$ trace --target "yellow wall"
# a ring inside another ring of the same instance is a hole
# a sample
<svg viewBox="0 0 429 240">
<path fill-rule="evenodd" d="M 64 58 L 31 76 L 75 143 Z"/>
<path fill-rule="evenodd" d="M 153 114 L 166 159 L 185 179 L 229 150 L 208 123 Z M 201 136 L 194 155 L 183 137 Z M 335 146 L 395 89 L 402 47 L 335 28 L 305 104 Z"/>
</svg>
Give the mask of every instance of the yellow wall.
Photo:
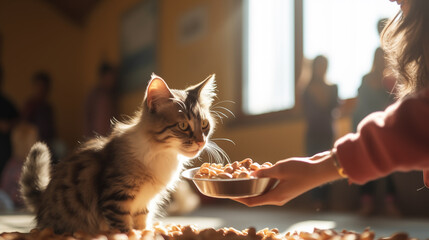
<svg viewBox="0 0 429 240">
<path fill-rule="evenodd" d="M 0 0 L 0 32 L 3 36 L 3 51 L 1 59 L 5 74 L 5 78 L 3 88 L 5 93 L 21 108 L 31 93 L 31 77 L 37 70 L 45 70 L 51 74 L 53 81 L 51 101 L 55 110 L 57 128 L 59 136 L 70 146 L 74 145 L 81 135 L 82 123 L 82 104 L 83 94 L 81 86 L 82 78 L 81 72 L 82 50 L 82 30 L 60 14 L 49 5 L 42 1 L 21 0 L 17 1 Z"/>
<path fill-rule="evenodd" d="M 106 60 L 117 64 L 120 58 L 119 43 L 120 37 L 119 33 L 122 14 L 129 9 L 135 4 L 139 2 L 138 0 L 127 0 L 123 1 L 111 0 L 100 1 L 100 2 L 89 17 L 87 23 L 84 28 L 83 43 L 83 51 L 84 53 L 82 61 L 84 66 L 83 71 L 83 87 L 87 94 L 94 85 L 97 79 L 97 69 L 102 60 Z"/>
</svg>

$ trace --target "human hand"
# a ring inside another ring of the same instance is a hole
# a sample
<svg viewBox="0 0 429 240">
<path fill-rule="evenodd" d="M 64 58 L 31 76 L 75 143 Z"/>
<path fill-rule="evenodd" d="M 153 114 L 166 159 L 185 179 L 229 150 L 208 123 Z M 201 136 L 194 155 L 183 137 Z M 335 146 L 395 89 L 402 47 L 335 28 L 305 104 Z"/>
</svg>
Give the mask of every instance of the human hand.
<svg viewBox="0 0 429 240">
<path fill-rule="evenodd" d="M 299 158 L 291 158 L 280 161 L 271 167 L 258 170 L 253 174 L 257 177 L 268 177 L 278 179 L 279 181 L 278 185 L 270 191 L 262 195 L 256 197 L 233 199 L 250 207 L 262 205 L 276 205 L 280 206 L 307 191 L 325 183 L 341 178 L 335 166 L 332 158 L 329 152 L 322 152 L 311 157 Z"/>
</svg>

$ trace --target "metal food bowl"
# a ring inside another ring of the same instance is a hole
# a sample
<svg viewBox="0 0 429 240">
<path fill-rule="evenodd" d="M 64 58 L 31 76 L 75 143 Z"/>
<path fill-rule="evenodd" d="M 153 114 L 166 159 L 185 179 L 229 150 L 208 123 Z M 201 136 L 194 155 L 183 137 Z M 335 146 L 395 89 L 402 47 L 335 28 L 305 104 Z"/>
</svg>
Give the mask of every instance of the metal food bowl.
<svg viewBox="0 0 429 240">
<path fill-rule="evenodd" d="M 260 195 L 274 188 L 278 183 L 278 179 L 266 178 L 249 178 L 227 179 L 216 179 L 194 178 L 194 175 L 199 171 L 199 167 L 190 169 L 183 171 L 181 176 L 188 180 L 192 180 L 197 187 L 200 192 L 205 195 L 210 197 L 219 198 L 241 198 L 252 197 Z"/>
</svg>

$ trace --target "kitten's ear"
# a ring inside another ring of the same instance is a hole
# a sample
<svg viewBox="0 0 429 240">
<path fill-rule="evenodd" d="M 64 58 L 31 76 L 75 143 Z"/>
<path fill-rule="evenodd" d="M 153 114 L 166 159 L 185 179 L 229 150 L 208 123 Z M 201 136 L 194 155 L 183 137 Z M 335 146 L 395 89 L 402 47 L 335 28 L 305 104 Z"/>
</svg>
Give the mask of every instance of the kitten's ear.
<svg viewBox="0 0 429 240">
<path fill-rule="evenodd" d="M 214 100 L 214 98 L 216 95 L 215 91 L 216 87 L 215 78 L 215 74 L 212 74 L 194 87 L 194 91 L 198 91 L 198 95 L 199 101 L 209 106 L 211 105 Z"/>
<path fill-rule="evenodd" d="M 150 110 L 156 110 L 157 105 L 160 103 L 173 97 L 173 96 L 168 86 L 164 80 L 160 77 L 156 75 L 153 73 L 152 75 L 146 91 L 146 101 L 147 105 Z"/>
</svg>

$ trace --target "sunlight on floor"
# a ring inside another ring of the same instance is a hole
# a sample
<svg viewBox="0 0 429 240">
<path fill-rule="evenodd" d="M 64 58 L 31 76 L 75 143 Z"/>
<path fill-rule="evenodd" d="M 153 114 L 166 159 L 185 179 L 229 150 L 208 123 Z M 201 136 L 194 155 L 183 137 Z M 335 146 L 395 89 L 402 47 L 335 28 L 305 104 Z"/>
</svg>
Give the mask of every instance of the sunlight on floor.
<svg viewBox="0 0 429 240">
<path fill-rule="evenodd" d="M 299 232 L 303 231 L 308 232 L 313 232 L 314 228 L 321 229 L 334 229 L 337 225 L 335 221 L 329 221 L 311 220 L 307 220 L 309 221 L 305 221 L 299 222 L 290 226 L 284 233 L 289 232 L 295 232 L 295 231 Z"/>
<path fill-rule="evenodd" d="M 190 225 L 194 225 L 200 228 L 219 228 L 224 227 L 225 223 L 222 219 L 218 218 L 202 217 L 166 217 L 160 221 L 164 224 L 173 224 Z"/>
</svg>

